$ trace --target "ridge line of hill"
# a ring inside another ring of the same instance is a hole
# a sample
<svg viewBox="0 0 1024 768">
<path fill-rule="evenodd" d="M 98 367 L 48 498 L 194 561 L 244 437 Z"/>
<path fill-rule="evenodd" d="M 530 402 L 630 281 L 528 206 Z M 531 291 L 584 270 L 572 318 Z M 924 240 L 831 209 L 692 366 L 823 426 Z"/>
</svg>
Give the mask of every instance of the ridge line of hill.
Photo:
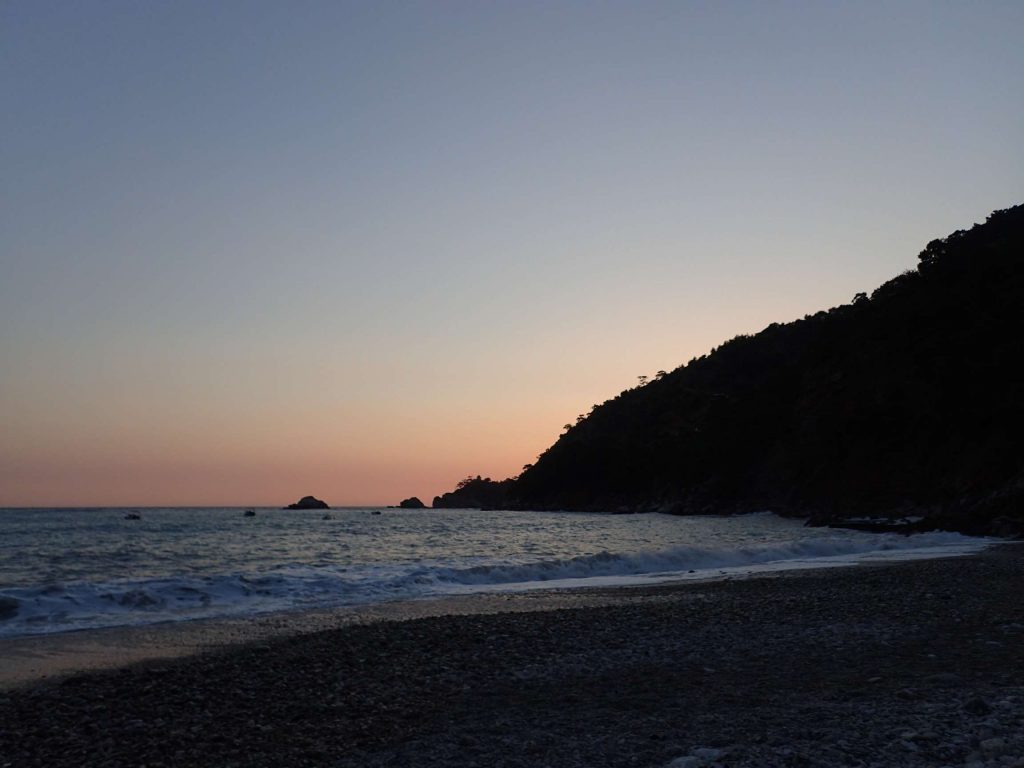
<svg viewBox="0 0 1024 768">
<path fill-rule="evenodd" d="M 434 498 L 434 506 L 627 512 L 658 511 L 680 514 L 726 514 L 770 510 L 824 524 L 842 524 L 866 517 L 891 520 L 920 516 L 913 529 L 944 529 L 976 534 L 1018 535 L 1024 532 L 1024 230 L 1024 204 L 993 212 L 984 223 L 930 242 L 920 254 L 918 266 L 891 279 L 870 294 L 857 294 L 851 303 L 731 339 L 709 353 L 595 406 L 517 477 L 502 481 L 468 477 L 453 491 Z"/>
</svg>

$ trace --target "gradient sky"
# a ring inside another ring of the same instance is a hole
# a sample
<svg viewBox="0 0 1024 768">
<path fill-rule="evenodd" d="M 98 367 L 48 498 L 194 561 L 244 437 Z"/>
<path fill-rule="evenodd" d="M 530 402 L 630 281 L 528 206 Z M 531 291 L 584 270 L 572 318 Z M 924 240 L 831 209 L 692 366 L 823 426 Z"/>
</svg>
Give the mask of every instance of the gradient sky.
<svg viewBox="0 0 1024 768">
<path fill-rule="evenodd" d="M 554 441 L 565 422 L 660 369 L 670 370 L 732 336 L 842 303 L 912 266 L 925 243 L 1024 199 L 1024 2 L 749 3 L 447 2 L 46 2 L 7 0 L 0 13 L 0 505 L 284 504 L 310 492 L 336 505 L 393 503 L 414 493 L 428 501 L 466 475 L 511 476 Z"/>
</svg>

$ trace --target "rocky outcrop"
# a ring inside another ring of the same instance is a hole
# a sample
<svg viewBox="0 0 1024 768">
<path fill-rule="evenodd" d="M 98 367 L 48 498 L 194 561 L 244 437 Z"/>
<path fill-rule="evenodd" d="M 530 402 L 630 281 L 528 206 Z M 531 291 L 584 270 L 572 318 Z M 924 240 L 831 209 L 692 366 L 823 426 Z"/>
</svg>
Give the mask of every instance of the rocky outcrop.
<svg viewBox="0 0 1024 768">
<path fill-rule="evenodd" d="M 329 505 L 325 502 L 312 496 L 304 496 L 297 502 L 289 505 L 284 509 L 295 510 L 322 509 L 330 509 Z"/>
<path fill-rule="evenodd" d="M 426 505 L 417 497 L 414 496 L 403 500 L 400 502 L 399 507 L 405 509 L 425 509 Z"/>
<path fill-rule="evenodd" d="M 439 496 L 434 497 L 432 507 L 437 508 L 462 509 L 505 509 L 510 508 L 511 492 L 514 486 L 514 480 L 495 481 L 490 478 L 484 478 L 478 476 L 466 478 L 458 483 L 455 490 Z"/>
</svg>

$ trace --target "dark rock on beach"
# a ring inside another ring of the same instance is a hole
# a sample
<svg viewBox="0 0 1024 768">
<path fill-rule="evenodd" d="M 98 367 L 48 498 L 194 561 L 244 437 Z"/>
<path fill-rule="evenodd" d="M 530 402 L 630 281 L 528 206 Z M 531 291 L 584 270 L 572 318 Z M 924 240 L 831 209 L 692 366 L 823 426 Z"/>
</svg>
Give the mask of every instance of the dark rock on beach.
<svg viewBox="0 0 1024 768">
<path fill-rule="evenodd" d="M 426 505 L 417 497 L 414 496 L 403 500 L 400 502 L 399 507 L 405 509 L 425 509 Z"/>
<path fill-rule="evenodd" d="M 295 510 L 324 509 L 330 509 L 329 505 L 325 502 L 312 496 L 304 496 L 297 502 L 289 505 L 284 509 Z"/>
</svg>

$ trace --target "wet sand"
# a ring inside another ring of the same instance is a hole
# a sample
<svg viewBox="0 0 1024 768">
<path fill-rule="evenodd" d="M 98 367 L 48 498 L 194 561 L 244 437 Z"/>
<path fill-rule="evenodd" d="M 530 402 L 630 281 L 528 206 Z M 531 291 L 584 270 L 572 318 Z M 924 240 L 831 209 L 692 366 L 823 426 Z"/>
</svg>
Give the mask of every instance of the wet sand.
<svg viewBox="0 0 1024 768">
<path fill-rule="evenodd" d="M 595 607 L 652 598 L 631 587 L 543 590 L 506 594 L 480 594 L 394 602 L 372 605 L 288 613 L 273 613 L 255 617 L 171 622 L 128 627 L 108 628 L 0 639 L 0 691 L 38 683 L 52 682 L 76 673 L 116 669 L 121 667 L 228 650 L 233 647 L 380 621 L 403 621 L 429 617 L 543 611 L 574 607 Z"/>
<path fill-rule="evenodd" d="M 1024 550 L 1008 545 L 963 558 L 779 574 L 733 581 L 466 598 L 395 605 L 375 609 L 89 633 L 33 641 L 7 641 L 0 646 L 7 689 L 0 693 L 0 765 L 96 766 L 566 766 L 889 766 L 1024 766 Z M 79 665 L 117 668 L 59 676 Z M 143 665 L 122 666 L 137 658 L 150 660 Z M 34 665 L 35 673 L 10 671 Z"/>
</svg>

